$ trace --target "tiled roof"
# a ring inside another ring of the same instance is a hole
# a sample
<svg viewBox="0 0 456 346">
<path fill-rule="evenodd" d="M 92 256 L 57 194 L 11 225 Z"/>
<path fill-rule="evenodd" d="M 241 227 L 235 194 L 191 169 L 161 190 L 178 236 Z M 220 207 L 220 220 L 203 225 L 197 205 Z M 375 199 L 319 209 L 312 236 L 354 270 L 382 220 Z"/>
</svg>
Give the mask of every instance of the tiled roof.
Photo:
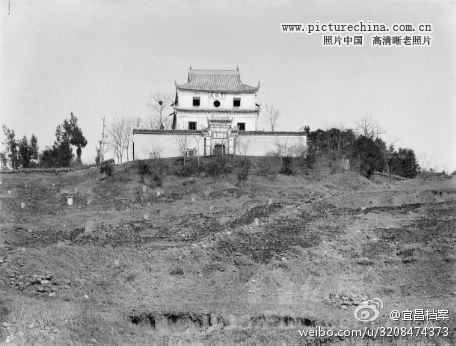
<svg viewBox="0 0 456 346">
<path fill-rule="evenodd" d="M 176 88 L 182 90 L 196 91 L 217 92 L 235 93 L 239 94 L 244 93 L 256 93 L 259 88 L 259 82 L 256 88 L 242 83 L 240 77 L 240 73 L 238 69 L 234 70 L 218 70 L 196 69 L 190 69 L 188 73 L 188 79 L 187 83 L 179 85 L 176 82 Z"/>
</svg>

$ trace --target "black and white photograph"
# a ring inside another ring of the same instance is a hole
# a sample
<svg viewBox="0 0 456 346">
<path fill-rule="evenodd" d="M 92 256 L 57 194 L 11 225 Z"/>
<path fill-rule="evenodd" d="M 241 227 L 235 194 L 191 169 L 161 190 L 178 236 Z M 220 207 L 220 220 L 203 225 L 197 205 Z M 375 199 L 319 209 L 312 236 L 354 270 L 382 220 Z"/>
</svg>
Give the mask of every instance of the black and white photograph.
<svg viewBox="0 0 456 346">
<path fill-rule="evenodd" d="M 445 0 L 0 0 L 0 345 L 456 345 L 456 1 Z"/>
</svg>

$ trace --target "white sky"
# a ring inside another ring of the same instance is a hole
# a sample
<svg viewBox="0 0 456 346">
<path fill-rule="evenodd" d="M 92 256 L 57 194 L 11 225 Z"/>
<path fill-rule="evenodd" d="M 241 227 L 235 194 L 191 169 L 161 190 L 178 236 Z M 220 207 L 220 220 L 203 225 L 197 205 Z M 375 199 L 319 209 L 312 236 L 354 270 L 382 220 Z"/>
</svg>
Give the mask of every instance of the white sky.
<svg viewBox="0 0 456 346">
<path fill-rule="evenodd" d="M 415 150 L 419 158 L 426 158 L 425 165 L 449 171 L 456 169 L 455 55 L 456 31 L 456 5 L 455 1 L 233 1 L 173 1 L 43 0 L 27 1 L 11 0 L 11 14 L 8 16 L 8 0 L 1 1 L 0 47 L 0 123 L 14 129 L 18 137 L 36 133 L 41 148 L 53 143 L 56 126 L 73 110 L 90 144 L 83 151 L 83 161 L 93 161 L 97 141 L 101 133 L 101 117 L 109 119 L 125 116 L 147 116 L 149 95 L 154 91 L 174 93 L 174 81 L 186 82 L 188 68 L 234 68 L 239 65 L 243 83 L 254 85 L 261 80 L 258 102 L 272 104 L 281 110 L 280 130 L 296 130 L 307 124 L 312 130 L 334 126 L 353 127 L 356 121 L 368 113 L 386 130 L 385 139 Z M 288 22 L 310 23 L 316 20 L 338 22 L 374 21 L 386 23 L 432 23 L 432 47 L 386 48 L 373 47 L 351 48 L 321 47 L 321 35 L 285 34 L 280 32 L 280 24 Z"/>
</svg>

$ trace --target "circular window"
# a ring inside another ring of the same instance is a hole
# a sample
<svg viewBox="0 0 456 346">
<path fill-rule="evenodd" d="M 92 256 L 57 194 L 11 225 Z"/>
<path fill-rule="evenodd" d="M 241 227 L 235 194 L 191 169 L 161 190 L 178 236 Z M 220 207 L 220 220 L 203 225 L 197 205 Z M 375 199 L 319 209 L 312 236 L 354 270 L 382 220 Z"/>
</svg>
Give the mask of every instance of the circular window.
<svg viewBox="0 0 456 346">
<path fill-rule="evenodd" d="M 217 99 L 215 102 L 214 100 L 214 105 L 215 107 L 219 107 L 220 105 L 220 103 Z"/>
</svg>

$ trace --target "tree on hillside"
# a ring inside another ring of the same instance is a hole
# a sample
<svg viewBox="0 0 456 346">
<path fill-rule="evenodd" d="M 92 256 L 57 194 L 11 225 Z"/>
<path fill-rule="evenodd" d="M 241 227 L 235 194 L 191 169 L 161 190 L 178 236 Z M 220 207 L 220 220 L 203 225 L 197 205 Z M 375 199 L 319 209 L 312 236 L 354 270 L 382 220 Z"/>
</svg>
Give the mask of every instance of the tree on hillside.
<svg viewBox="0 0 456 346">
<path fill-rule="evenodd" d="M 4 142 L 2 143 L 4 144 L 6 148 L 6 156 L 8 159 L 13 169 L 18 169 L 19 159 L 18 142 L 15 137 L 15 133 L 14 130 L 9 129 L 6 125 L 3 125 L 3 131 L 6 138 Z"/>
<path fill-rule="evenodd" d="M 30 156 L 31 160 L 38 160 L 39 156 L 39 154 L 38 139 L 37 138 L 33 133 L 30 140 L 30 144 L 29 148 L 30 152 Z"/>
<path fill-rule="evenodd" d="M 141 127 L 142 121 L 139 117 L 137 117 L 126 118 L 123 132 L 124 140 L 124 144 L 126 156 L 126 160 L 129 161 L 129 157 L 130 149 L 133 139 L 133 129 Z"/>
<path fill-rule="evenodd" d="M 432 161 L 432 157 L 430 153 L 428 152 L 421 152 L 417 154 L 417 162 L 420 166 L 423 169 L 429 167 L 429 166 Z"/>
<path fill-rule="evenodd" d="M 76 116 L 71 111 L 69 120 L 65 119 L 62 125 L 63 130 L 65 131 L 68 136 L 71 145 L 76 147 L 77 160 L 80 164 L 81 160 L 82 149 L 87 145 L 87 141 L 82 132 L 81 128 L 77 125 L 78 120 Z"/>
<path fill-rule="evenodd" d="M 403 176 L 407 178 L 413 178 L 417 175 L 419 168 L 414 151 L 412 149 L 408 149 L 406 155 L 403 165 Z"/>
<path fill-rule="evenodd" d="M 311 131 L 310 132 L 310 127 L 307 125 L 302 127 L 301 126 L 300 131 L 305 132 L 307 137 L 309 136 Z"/>
<path fill-rule="evenodd" d="M 20 162 L 23 168 L 28 168 L 30 163 L 31 158 L 30 157 L 30 153 L 28 140 L 25 135 L 19 143 L 18 142 L 19 152 Z"/>
<path fill-rule="evenodd" d="M 115 156 L 118 163 L 122 163 L 124 159 L 129 160 L 129 153 L 132 141 L 133 129 L 141 126 L 141 119 L 137 117 L 125 118 L 127 117 L 121 117 L 113 120 L 108 128 L 108 146 L 113 152 Z"/>
<path fill-rule="evenodd" d="M 22 167 L 26 168 L 30 167 L 31 163 L 33 163 L 32 160 L 37 160 L 38 158 L 38 144 L 37 139 L 35 135 L 32 135 L 30 142 L 30 144 L 26 136 L 25 135 L 19 143 L 18 142 L 19 150 L 19 156 L 20 162 Z"/>
<path fill-rule="evenodd" d="M 58 125 L 55 133 L 56 139 L 52 147 L 46 147 L 43 151 L 40 158 L 40 165 L 47 167 L 69 167 L 72 159 L 74 155 L 73 154 L 71 146 L 71 140 L 67 132 L 63 127 L 63 125 Z"/>
<path fill-rule="evenodd" d="M 174 99 L 173 95 L 165 93 L 160 93 L 156 92 L 150 96 L 151 100 L 147 104 L 151 111 L 151 113 L 146 123 L 147 126 L 153 129 L 169 129 L 171 126 L 171 121 L 169 116 L 172 110 L 173 100 Z"/>
<path fill-rule="evenodd" d="M 8 160 L 7 156 L 5 152 L 0 152 L 0 168 L 6 167 Z"/>
<path fill-rule="evenodd" d="M 372 138 L 363 135 L 358 138 L 354 141 L 353 148 L 352 159 L 354 164 L 358 169 L 360 173 L 368 178 L 376 171 L 380 171 L 383 169 L 384 159 L 382 151 Z"/>
<path fill-rule="evenodd" d="M 181 134 L 183 135 L 178 135 L 176 136 L 176 140 L 180 157 L 182 157 L 183 161 L 182 160 L 184 168 L 186 165 L 186 160 L 188 152 L 188 147 L 189 143 L 188 138 L 185 134 Z"/>
<path fill-rule="evenodd" d="M 263 114 L 267 121 L 270 127 L 271 131 L 275 131 L 275 130 L 277 126 L 280 115 L 280 111 L 278 109 L 271 105 L 265 105 L 265 110 Z"/>
<path fill-rule="evenodd" d="M 124 134 L 126 125 L 126 118 L 118 118 L 113 120 L 108 128 L 108 144 L 109 148 L 113 151 L 115 157 L 118 163 L 122 163 L 123 161 L 125 150 L 125 144 L 124 142 L 125 138 Z"/>
<path fill-rule="evenodd" d="M 337 160 L 351 156 L 353 148 L 353 144 L 356 140 L 356 136 L 352 129 L 344 130 L 336 128 L 332 128 L 326 131 L 320 129 L 310 132 L 308 136 L 308 153 L 317 160 L 324 157 L 333 160 Z"/>
<path fill-rule="evenodd" d="M 374 139 L 378 137 L 382 134 L 384 133 L 384 132 L 378 123 L 370 116 L 368 116 L 361 118 L 357 123 L 357 128 L 356 128 L 359 134 L 371 139 Z"/>
<path fill-rule="evenodd" d="M 400 148 L 396 151 L 394 151 L 388 163 L 390 168 L 390 173 L 408 178 L 414 178 L 417 174 L 419 167 L 415 155 L 414 151 L 411 149 Z"/>
<path fill-rule="evenodd" d="M 203 137 L 199 135 L 195 135 L 191 137 L 196 146 L 197 163 L 198 169 L 200 166 L 200 155 L 201 157 L 200 148 L 200 143 L 203 142 Z"/>
</svg>

